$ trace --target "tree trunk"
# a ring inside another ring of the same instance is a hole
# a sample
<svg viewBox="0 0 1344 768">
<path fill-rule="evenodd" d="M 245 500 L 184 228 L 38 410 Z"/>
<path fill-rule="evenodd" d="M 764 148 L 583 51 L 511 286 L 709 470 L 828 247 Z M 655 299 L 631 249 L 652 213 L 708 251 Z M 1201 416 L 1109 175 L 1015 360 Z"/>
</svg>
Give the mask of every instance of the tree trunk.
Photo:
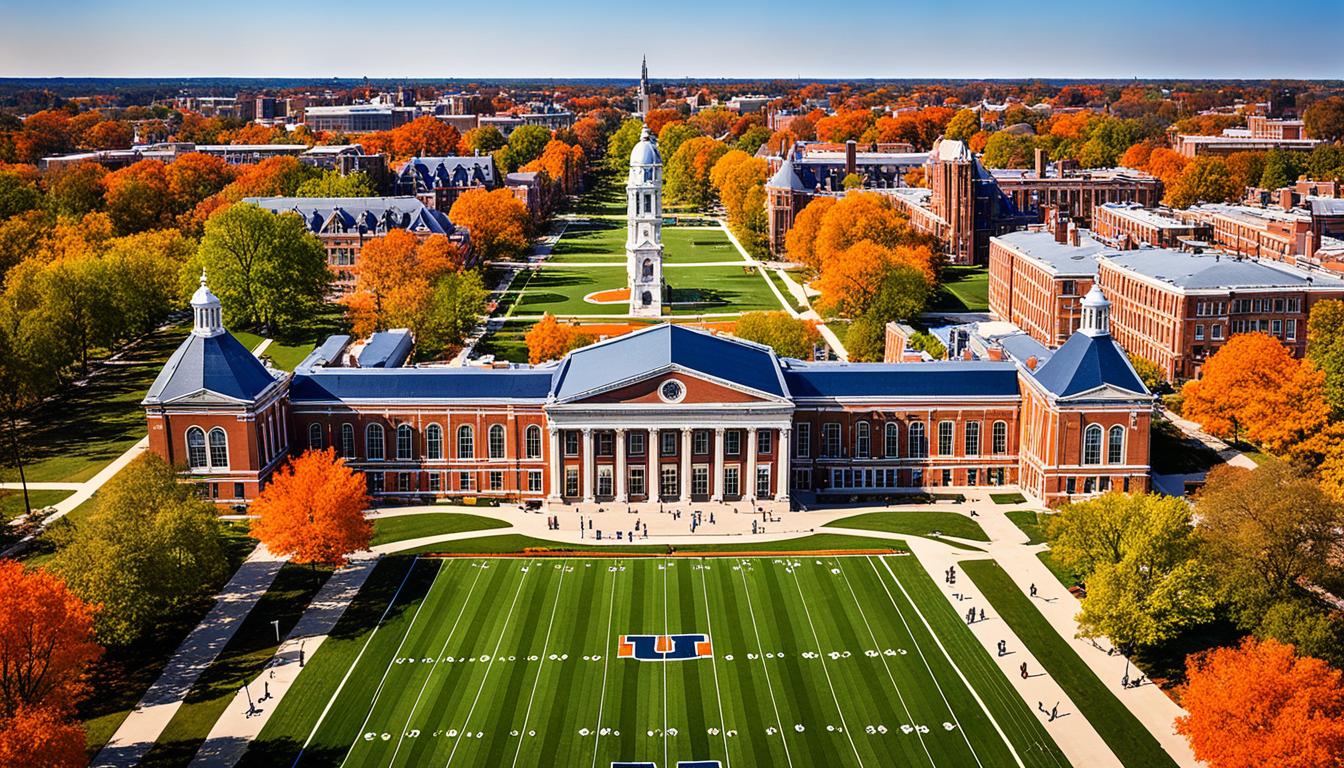
<svg viewBox="0 0 1344 768">
<path fill-rule="evenodd" d="M 9 428 L 12 441 L 15 464 L 18 470 L 24 498 L 25 515 L 30 515 L 32 510 L 29 493 L 26 483 L 26 477 L 18 430 L 13 411 L 11 410 L 8 415 Z"/>
</svg>

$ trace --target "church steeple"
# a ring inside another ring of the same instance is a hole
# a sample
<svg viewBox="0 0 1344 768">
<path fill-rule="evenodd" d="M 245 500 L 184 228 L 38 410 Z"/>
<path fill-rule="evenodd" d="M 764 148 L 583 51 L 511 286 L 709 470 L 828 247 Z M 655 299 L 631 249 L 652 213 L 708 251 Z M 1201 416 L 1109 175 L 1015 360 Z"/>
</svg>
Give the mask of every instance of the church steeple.
<svg viewBox="0 0 1344 768">
<path fill-rule="evenodd" d="M 194 320 L 193 334 L 204 337 L 213 337 L 223 334 L 225 330 L 222 324 L 222 308 L 220 300 L 208 287 L 206 274 L 203 269 L 200 279 L 200 286 L 193 295 L 190 302 L 193 310 Z"/>
<path fill-rule="evenodd" d="M 662 166 L 656 140 L 646 124 L 642 129 L 640 140 L 632 150 L 626 188 L 627 194 L 627 238 L 626 243 L 628 284 L 630 291 L 630 314 L 641 316 L 661 316 L 663 296 L 663 248 L 661 240 L 662 212 Z"/>
<path fill-rule="evenodd" d="M 641 115 L 647 114 L 651 107 L 648 83 L 647 56 L 643 56 L 641 66 L 641 74 L 638 88 L 637 101 L 637 110 Z"/>
</svg>

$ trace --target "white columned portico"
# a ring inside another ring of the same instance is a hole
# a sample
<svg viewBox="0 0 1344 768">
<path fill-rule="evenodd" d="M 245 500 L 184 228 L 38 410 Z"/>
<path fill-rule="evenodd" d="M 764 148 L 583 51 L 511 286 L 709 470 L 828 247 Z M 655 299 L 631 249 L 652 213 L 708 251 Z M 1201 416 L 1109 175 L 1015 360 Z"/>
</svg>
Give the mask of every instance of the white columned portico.
<svg viewBox="0 0 1344 768">
<path fill-rule="evenodd" d="M 792 447 L 791 440 L 791 427 L 786 426 L 780 429 L 777 443 L 778 467 L 778 480 L 776 500 L 785 502 L 789 501 L 790 471 L 790 459 Z"/>
<path fill-rule="evenodd" d="M 558 427 L 552 425 L 549 429 L 550 442 L 549 461 L 550 471 L 548 501 L 560 502 L 562 498 L 561 491 L 563 484 L 561 461 L 561 448 L 560 431 Z"/>
<path fill-rule="evenodd" d="M 582 427 L 581 467 L 581 489 L 583 502 L 592 504 L 595 500 L 593 493 L 594 458 L 593 443 L 593 429 L 589 427 Z"/>
<path fill-rule="evenodd" d="M 719 427 L 715 428 L 714 446 L 714 488 L 711 502 L 722 502 L 724 498 L 725 479 L 724 460 L 724 454 L 725 428 Z"/>
<path fill-rule="evenodd" d="M 756 488 L 757 436 L 757 428 L 753 426 L 747 428 L 746 433 L 747 464 L 746 477 L 742 478 L 743 488 L 743 498 L 749 502 L 753 502 L 757 499 Z"/>
<path fill-rule="evenodd" d="M 616 454 L 614 486 L 616 502 L 624 504 L 628 501 L 626 482 L 626 429 L 618 427 L 615 431 L 615 448 Z"/>
<path fill-rule="evenodd" d="M 693 427 L 681 427 L 682 434 L 680 456 L 679 487 L 680 491 L 679 498 L 680 502 L 689 502 L 691 498 L 690 476 L 691 472 L 691 456 Z"/>
<path fill-rule="evenodd" d="M 649 428 L 646 449 L 648 464 L 647 476 L 645 484 L 646 496 L 646 501 L 659 501 L 661 479 L 659 471 L 660 432 L 658 428 Z"/>
</svg>

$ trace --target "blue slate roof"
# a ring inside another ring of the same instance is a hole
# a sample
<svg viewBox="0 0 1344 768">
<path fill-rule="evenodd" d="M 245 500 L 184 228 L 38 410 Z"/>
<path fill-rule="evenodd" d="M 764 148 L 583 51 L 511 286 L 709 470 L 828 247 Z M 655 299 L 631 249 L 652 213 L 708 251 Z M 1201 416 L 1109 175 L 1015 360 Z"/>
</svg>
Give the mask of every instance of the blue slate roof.
<svg viewBox="0 0 1344 768">
<path fill-rule="evenodd" d="M 1124 352 L 1109 335 L 1093 336 L 1077 331 L 1041 365 L 1034 372 L 1035 379 L 1050 392 L 1060 397 L 1068 397 L 1107 385 L 1146 395 L 1148 391 L 1135 372 Z"/>
<path fill-rule="evenodd" d="M 143 401 L 148 404 L 167 402 L 203 391 L 242 401 L 251 401 L 275 381 L 271 372 L 248 350 L 230 334 L 226 332 L 215 336 L 189 335 L 176 350 L 154 381 Z"/>
<path fill-rule="evenodd" d="M 291 402 L 342 400 L 526 400 L 545 401 L 550 390 L 553 369 L 489 369 L 455 368 L 389 369 L 367 368 L 362 369 L 338 368 L 295 373 L 290 388 Z"/>
<path fill-rule="evenodd" d="M 790 360 L 784 374 L 790 390 L 796 399 L 823 398 L 982 397 L 1014 397 L 1019 394 L 1017 368 L 1012 362 L 949 361 L 893 364 L 807 363 Z"/>
<path fill-rule="evenodd" d="M 260 197 L 244 198 L 242 202 L 249 203 L 278 214 L 294 212 L 303 218 L 308 229 L 315 234 L 325 232 L 330 221 L 337 232 L 364 233 L 385 233 L 393 228 L 436 234 L 452 234 L 456 229 L 443 212 L 430 209 L 414 196 L 393 197 L 315 198 L 285 197 Z"/>
<path fill-rule="evenodd" d="M 409 356 L 414 341 L 408 329 L 398 329 L 390 331 L 378 332 L 373 334 L 358 355 L 358 363 L 361 368 L 396 368 L 401 366 Z"/>
<path fill-rule="evenodd" d="M 568 355 L 557 374 L 554 394 L 557 399 L 564 400 L 607 386 L 633 380 L 673 366 L 779 397 L 788 396 L 780 379 L 778 363 L 770 348 L 745 341 L 714 335 L 705 331 L 668 324 L 664 324 L 574 351 Z"/>
</svg>

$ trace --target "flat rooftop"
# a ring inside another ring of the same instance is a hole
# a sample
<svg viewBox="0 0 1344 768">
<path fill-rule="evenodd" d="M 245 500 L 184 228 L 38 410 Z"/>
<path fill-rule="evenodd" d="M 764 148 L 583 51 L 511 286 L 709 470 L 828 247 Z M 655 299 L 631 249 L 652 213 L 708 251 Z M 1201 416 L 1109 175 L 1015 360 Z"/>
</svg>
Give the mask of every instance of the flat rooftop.
<svg viewBox="0 0 1344 768">
<path fill-rule="evenodd" d="M 1002 242 L 1022 256 L 1036 262 L 1052 273 L 1059 276 L 1094 277 L 1098 270 L 1097 259 L 1115 253 L 1114 249 L 1092 238 L 1085 230 L 1080 233 L 1080 245 L 1075 247 L 1066 243 L 1059 243 L 1049 231 L 1031 231 L 1023 230 L 997 236 L 992 239 Z"/>
<path fill-rule="evenodd" d="M 1320 289 L 1344 291 L 1344 280 L 1320 271 L 1306 271 L 1281 262 L 1265 261 L 1207 253 L 1199 254 L 1167 249 L 1142 249 L 1114 253 L 1106 259 L 1108 265 L 1157 281 L 1165 283 L 1183 291 L 1210 291 L 1272 289 Z"/>
</svg>

